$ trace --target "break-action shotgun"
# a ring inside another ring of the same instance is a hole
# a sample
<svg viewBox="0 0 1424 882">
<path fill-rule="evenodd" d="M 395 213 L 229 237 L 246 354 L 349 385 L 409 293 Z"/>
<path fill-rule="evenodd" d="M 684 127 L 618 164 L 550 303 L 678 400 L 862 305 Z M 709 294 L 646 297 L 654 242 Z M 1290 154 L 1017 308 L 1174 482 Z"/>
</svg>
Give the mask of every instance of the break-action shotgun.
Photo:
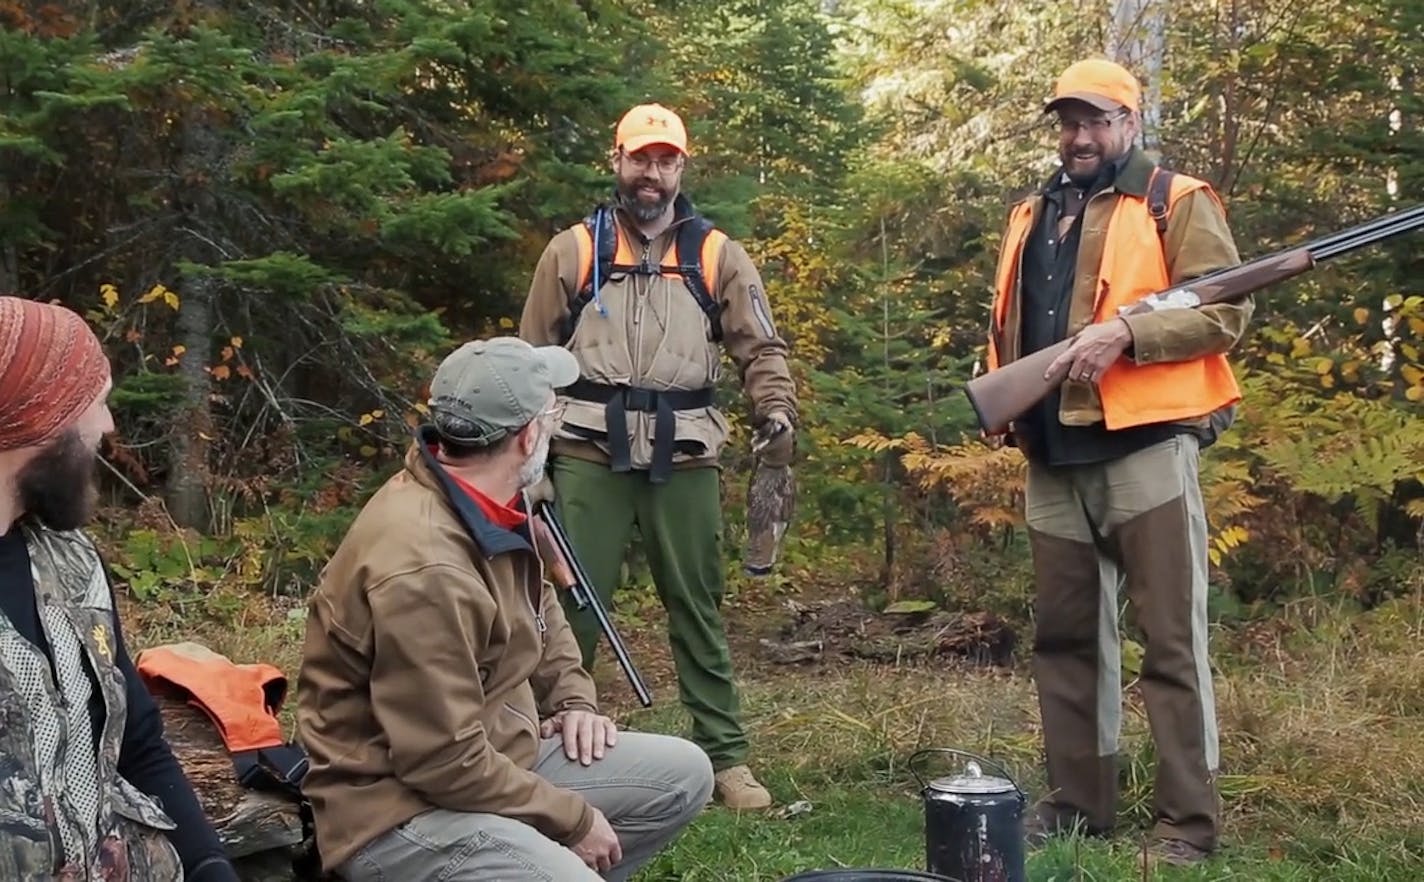
<svg viewBox="0 0 1424 882">
<path fill-rule="evenodd" d="M 1153 294 L 1119 310 L 1120 316 L 1164 309 L 1193 308 L 1236 299 L 1308 271 L 1321 262 L 1385 240 L 1424 227 L 1424 204 L 1390 214 L 1293 248 L 1268 254 L 1236 266 L 1210 273 Z M 1071 337 L 972 379 L 963 387 L 985 434 L 1001 434 L 1014 421 L 1066 379 L 1067 366 L 1046 377 L 1048 366 L 1072 345 Z"/>
</svg>

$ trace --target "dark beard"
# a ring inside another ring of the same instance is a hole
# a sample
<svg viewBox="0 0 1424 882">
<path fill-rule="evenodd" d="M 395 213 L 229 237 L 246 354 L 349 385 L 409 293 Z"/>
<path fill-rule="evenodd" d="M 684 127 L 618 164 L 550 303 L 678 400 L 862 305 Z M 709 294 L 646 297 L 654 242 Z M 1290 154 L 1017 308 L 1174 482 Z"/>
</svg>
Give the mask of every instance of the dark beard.
<svg viewBox="0 0 1424 882">
<path fill-rule="evenodd" d="M 25 466 L 17 477 L 20 509 L 53 530 L 62 531 L 77 529 L 87 523 L 97 501 L 97 489 L 94 472 L 97 455 L 85 446 L 77 430 L 71 429 L 47 447 Z"/>
<path fill-rule="evenodd" d="M 673 198 L 664 187 L 651 181 L 643 180 L 626 184 L 620 181 L 617 185 L 618 203 L 640 223 L 651 223 L 663 215 Z M 637 191 L 641 186 L 649 186 L 657 189 L 663 195 L 653 204 L 644 203 L 638 198 Z"/>
</svg>

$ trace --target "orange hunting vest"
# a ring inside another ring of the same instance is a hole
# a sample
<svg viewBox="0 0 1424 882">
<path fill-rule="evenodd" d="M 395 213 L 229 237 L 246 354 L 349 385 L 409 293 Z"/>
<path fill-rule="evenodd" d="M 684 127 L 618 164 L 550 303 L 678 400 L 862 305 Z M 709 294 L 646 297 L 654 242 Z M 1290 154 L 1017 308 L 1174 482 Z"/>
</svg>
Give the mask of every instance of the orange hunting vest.
<svg viewBox="0 0 1424 882">
<path fill-rule="evenodd" d="M 1217 353 L 1190 361 L 1139 365 L 1123 357 L 1105 373 L 1098 385 L 1106 429 L 1115 430 L 1156 423 L 1196 419 L 1241 399 L 1241 394 L 1226 356 Z M 1171 286 L 1156 222 L 1145 198 L 1119 193 L 1108 225 L 1095 292 L 1093 322 L 1104 322 L 1118 315 L 1118 309 Z M 1011 300 L 1020 295 L 1019 265 L 1032 223 L 1031 200 L 1025 200 L 1012 209 L 1004 239 L 1006 252 L 998 263 L 993 319 L 995 332 L 990 337 L 988 365 L 990 371 L 1000 366 L 995 338 L 1004 333 Z M 1207 187 L 1206 183 L 1182 174 L 1173 175 L 1167 211 L 1189 192 Z"/>
</svg>

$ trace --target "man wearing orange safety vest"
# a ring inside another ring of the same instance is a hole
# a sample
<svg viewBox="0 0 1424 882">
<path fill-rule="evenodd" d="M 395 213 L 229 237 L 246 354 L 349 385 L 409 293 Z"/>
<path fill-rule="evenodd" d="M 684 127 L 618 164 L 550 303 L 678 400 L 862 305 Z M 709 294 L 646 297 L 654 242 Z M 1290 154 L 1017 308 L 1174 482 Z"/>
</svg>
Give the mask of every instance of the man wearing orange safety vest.
<svg viewBox="0 0 1424 882">
<path fill-rule="evenodd" d="M 552 239 L 537 265 L 521 320 L 520 336 L 536 345 L 563 344 L 579 361 L 581 378 L 560 397 L 566 408 L 552 447 L 551 478 L 560 517 L 594 587 L 608 603 L 635 526 L 642 539 L 659 597 L 667 610 L 670 641 L 683 703 L 692 719 L 692 739 L 707 752 L 716 772 L 716 797 L 731 809 L 762 809 L 772 798 L 746 765 L 748 748 L 721 611 L 724 582 L 718 459 L 729 429 L 714 400 L 723 347 L 732 358 L 751 404 L 753 428 L 773 439 L 760 456 L 765 465 L 790 465 L 798 407 L 795 386 L 787 366 L 787 345 L 776 331 L 762 280 L 744 248 L 697 214 L 679 187 L 688 156 L 687 132 L 677 113 L 652 103 L 629 109 L 616 129 L 611 162 L 617 185 L 613 200 Z M 588 665 L 600 634 L 590 612 L 566 608 Z"/>
<path fill-rule="evenodd" d="M 1075 343 L 1049 370 L 1069 366 L 1064 385 L 1014 423 L 1010 436 L 1028 458 L 1026 512 L 1036 577 L 1034 667 L 1044 730 L 1049 793 L 1027 825 L 1034 841 L 1074 829 L 1105 836 L 1114 828 L 1122 699 L 1117 621 L 1119 596 L 1123 587 L 1146 641 L 1140 683 L 1157 752 L 1152 858 L 1175 864 L 1196 863 L 1213 853 L 1219 838 L 1218 738 L 1207 646 L 1207 528 L 1198 480 L 1198 457 L 1241 396 L 1225 355 L 1244 334 L 1253 308 L 1250 300 L 1195 309 L 1160 310 L 1124 319 L 1118 309 L 1155 291 L 1240 261 L 1217 194 L 1203 181 L 1159 168 L 1133 143 L 1140 130 L 1140 84 L 1118 64 L 1093 58 L 1065 69 L 1045 110 L 1058 114 L 1060 166 L 1041 190 L 1011 210 L 999 259 L 989 350 L 990 370 L 1072 336 Z"/>
</svg>

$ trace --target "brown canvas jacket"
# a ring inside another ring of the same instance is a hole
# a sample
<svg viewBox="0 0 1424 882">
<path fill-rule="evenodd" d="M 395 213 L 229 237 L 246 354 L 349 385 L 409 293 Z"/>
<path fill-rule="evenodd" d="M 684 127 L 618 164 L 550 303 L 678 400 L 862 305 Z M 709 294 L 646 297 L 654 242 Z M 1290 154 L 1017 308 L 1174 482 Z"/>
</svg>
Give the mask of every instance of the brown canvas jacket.
<svg viewBox="0 0 1424 882">
<path fill-rule="evenodd" d="M 450 481 L 420 442 L 408 452 L 403 470 L 388 481 L 364 507 L 326 568 L 310 602 L 297 706 L 299 736 L 312 762 L 303 789 L 311 800 L 323 867 L 332 871 L 376 837 L 428 809 L 494 813 L 524 821 L 556 841 L 569 845 L 581 839 L 592 825 L 592 810 L 579 794 L 555 786 L 531 771 L 537 755 L 539 720 L 567 708 L 597 709 L 595 692 L 552 586 L 545 585 L 542 564 L 523 536 L 495 526 L 463 495 L 442 483 Z"/>
</svg>

